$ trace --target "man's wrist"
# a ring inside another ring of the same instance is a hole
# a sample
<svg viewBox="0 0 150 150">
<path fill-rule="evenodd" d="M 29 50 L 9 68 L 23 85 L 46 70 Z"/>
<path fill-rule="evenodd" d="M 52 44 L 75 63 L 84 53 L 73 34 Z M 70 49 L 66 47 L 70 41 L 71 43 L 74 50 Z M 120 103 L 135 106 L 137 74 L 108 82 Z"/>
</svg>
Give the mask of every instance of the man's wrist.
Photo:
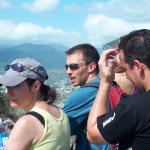
<svg viewBox="0 0 150 150">
<path fill-rule="evenodd" d="M 101 80 L 100 84 L 107 87 L 111 86 L 111 85 L 113 81 L 111 79 L 105 78 L 101 78 Z"/>
</svg>

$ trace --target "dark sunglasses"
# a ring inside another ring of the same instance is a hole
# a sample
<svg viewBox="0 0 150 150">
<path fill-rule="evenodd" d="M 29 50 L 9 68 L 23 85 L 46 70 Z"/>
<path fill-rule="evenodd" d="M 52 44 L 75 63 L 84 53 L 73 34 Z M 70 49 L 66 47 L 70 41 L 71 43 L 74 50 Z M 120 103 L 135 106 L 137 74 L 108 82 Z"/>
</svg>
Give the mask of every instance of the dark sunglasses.
<svg viewBox="0 0 150 150">
<path fill-rule="evenodd" d="M 21 64 L 17 63 L 13 64 L 4 66 L 4 71 L 8 71 L 11 67 L 14 71 L 20 72 L 18 73 L 25 71 L 25 70 L 29 70 L 37 74 L 41 77 L 46 80 L 47 78 L 48 80 L 48 76 L 44 77 L 39 73 L 34 70 L 27 67 Z M 41 66 L 38 66 L 43 68 L 41 69 L 45 69 Z M 36 68 L 39 69 L 41 68 Z"/>
<path fill-rule="evenodd" d="M 70 64 L 66 64 L 65 67 L 67 71 L 69 67 L 71 70 L 75 70 L 79 69 L 80 65 L 81 66 L 86 64 L 77 64 L 74 63 Z"/>
</svg>

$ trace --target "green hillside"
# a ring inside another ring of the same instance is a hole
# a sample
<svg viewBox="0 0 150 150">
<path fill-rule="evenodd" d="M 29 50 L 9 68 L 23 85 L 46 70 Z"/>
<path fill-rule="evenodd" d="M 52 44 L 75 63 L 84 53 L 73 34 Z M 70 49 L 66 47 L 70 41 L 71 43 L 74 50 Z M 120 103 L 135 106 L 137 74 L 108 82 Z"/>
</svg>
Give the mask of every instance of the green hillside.
<svg viewBox="0 0 150 150">
<path fill-rule="evenodd" d="M 0 68 L 1 68 L 6 64 L 10 63 L 13 60 L 17 58 L 20 58 L 29 57 L 33 58 L 37 60 L 43 65 L 47 68 L 50 69 L 55 69 L 64 68 L 64 66 L 66 59 L 65 52 L 67 49 L 67 48 L 61 45 L 54 44 L 48 45 L 41 44 L 37 44 L 25 43 L 27 44 L 23 44 L 12 46 L 0 46 Z"/>
<path fill-rule="evenodd" d="M 114 40 L 109 42 L 103 45 L 103 49 L 108 49 L 114 47 L 118 45 L 120 39 L 116 39 Z"/>
</svg>

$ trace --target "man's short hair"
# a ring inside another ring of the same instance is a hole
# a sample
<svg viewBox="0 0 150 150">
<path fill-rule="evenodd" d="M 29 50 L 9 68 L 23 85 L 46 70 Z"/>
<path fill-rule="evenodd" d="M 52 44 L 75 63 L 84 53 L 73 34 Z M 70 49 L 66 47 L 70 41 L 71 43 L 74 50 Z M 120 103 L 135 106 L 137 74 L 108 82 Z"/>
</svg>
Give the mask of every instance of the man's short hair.
<svg viewBox="0 0 150 150">
<path fill-rule="evenodd" d="M 150 68 L 150 30 L 146 29 L 142 29 L 140 30 L 136 30 L 132 32 L 127 35 L 120 38 L 119 49 L 119 50 L 123 50 L 125 58 L 126 63 L 128 63 L 131 68 L 133 67 L 133 63 L 135 59 L 136 59 L 143 63 L 149 68 Z"/>
</svg>

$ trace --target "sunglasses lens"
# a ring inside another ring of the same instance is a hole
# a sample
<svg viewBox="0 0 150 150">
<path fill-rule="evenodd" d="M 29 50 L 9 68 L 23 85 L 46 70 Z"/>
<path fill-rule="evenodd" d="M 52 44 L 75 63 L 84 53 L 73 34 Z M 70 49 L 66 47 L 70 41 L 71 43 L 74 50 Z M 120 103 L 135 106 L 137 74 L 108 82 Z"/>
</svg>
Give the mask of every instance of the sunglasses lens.
<svg viewBox="0 0 150 150">
<path fill-rule="evenodd" d="M 8 71 L 10 67 L 10 65 L 6 65 L 5 67 L 4 65 L 4 71 Z"/>
<path fill-rule="evenodd" d="M 68 65 L 66 63 L 65 67 L 67 71 L 68 68 Z"/>
<path fill-rule="evenodd" d="M 71 70 L 75 70 L 79 68 L 79 65 L 77 64 L 70 64 L 70 68 Z"/>
<path fill-rule="evenodd" d="M 68 64 L 70 65 L 67 64 L 65 65 L 66 71 L 69 67 L 71 70 L 75 70 L 79 68 L 79 65 L 77 64 Z"/>
<path fill-rule="evenodd" d="M 18 72 L 22 72 L 24 69 L 23 65 L 19 64 L 16 63 L 16 64 L 11 65 L 11 68 L 16 71 Z"/>
</svg>

